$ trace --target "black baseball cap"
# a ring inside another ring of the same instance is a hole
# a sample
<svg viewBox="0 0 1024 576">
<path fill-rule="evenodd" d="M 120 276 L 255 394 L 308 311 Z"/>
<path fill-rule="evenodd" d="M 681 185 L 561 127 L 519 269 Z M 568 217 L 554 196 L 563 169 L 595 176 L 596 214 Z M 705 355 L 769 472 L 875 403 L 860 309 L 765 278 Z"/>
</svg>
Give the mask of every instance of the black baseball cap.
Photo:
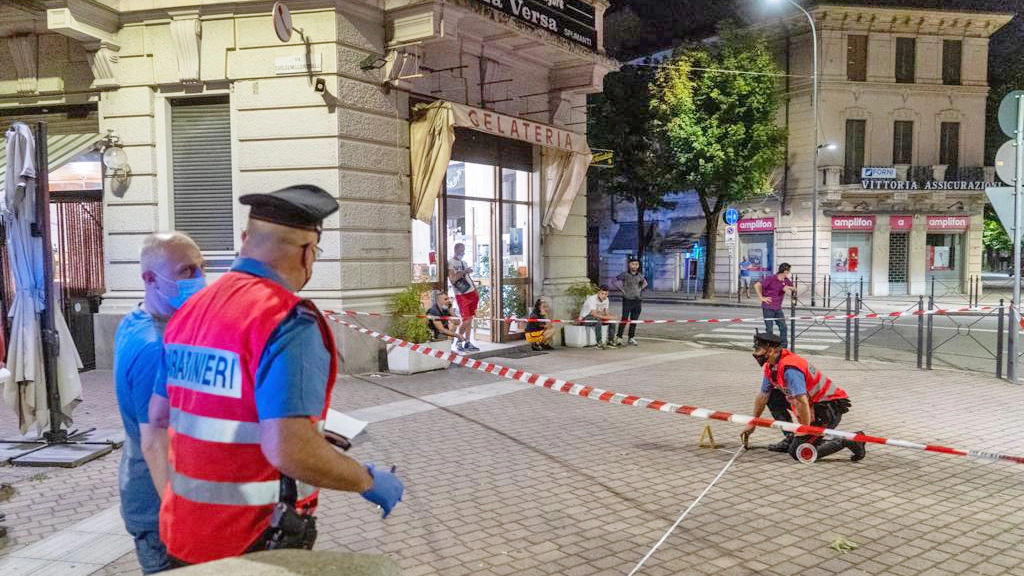
<svg viewBox="0 0 1024 576">
<path fill-rule="evenodd" d="M 755 348 L 757 346 L 782 347 L 782 341 L 780 336 L 774 334 L 762 333 L 757 333 L 754 337 Z"/>
<path fill-rule="evenodd" d="M 320 232 L 325 218 L 338 211 L 339 207 L 337 200 L 319 186 L 304 184 L 291 186 L 267 193 L 258 193 L 241 196 L 239 200 L 242 204 L 251 206 L 250 217 L 256 219 L 290 227 Z"/>
</svg>

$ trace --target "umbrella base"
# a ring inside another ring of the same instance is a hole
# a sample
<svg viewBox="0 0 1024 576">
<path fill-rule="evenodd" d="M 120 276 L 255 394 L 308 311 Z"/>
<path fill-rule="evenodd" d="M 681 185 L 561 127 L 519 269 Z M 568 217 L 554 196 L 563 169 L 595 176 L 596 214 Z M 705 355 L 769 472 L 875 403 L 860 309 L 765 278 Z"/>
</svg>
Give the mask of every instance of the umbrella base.
<svg viewBox="0 0 1024 576">
<path fill-rule="evenodd" d="M 111 453 L 114 448 L 111 444 L 89 444 L 70 443 L 64 444 L 44 445 L 14 458 L 9 463 L 14 466 L 43 467 L 54 467 L 71 468 L 80 466 L 93 460 Z"/>
<path fill-rule="evenodd" d="M 117 430 L 89 429 L 82 431 L 73 431 L 68 437 L 68 442 L 50 444 L 42 439 L 7 441 L 0 441 L 0 464 L 7 464 L 15 466 L 42 467 L 61 467 L 70 468 L 79 466 L 110 453 L 114 448 L 118 448 L 124 443 L 124 432 Z"/>
</svg>

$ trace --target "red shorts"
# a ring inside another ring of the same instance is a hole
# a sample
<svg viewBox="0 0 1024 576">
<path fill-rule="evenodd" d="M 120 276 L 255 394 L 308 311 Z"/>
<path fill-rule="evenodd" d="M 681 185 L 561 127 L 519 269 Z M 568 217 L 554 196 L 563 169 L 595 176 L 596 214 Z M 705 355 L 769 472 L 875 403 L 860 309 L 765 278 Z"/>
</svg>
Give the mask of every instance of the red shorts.
<svg viewBox="0 0 1024 576">
<path fill-rule="evenodd" d="M 457 305 L 459 309 L 460 317 L 464 319 L 475 317 L 479 302 L 479 293 L 475 290 L 465 294 L 459 294 L 455 296 Z"/>
</svg>

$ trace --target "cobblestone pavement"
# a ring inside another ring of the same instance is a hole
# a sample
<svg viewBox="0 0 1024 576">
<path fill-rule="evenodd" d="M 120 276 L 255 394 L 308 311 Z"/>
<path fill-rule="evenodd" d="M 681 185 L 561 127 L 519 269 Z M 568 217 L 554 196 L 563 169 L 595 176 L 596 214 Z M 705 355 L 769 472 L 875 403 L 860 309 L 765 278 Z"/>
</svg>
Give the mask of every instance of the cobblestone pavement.
<svg viewBox="0 0 1024 576">
<path fill-rule="evenodd" d="M 373 506 L 354 495 L 325 491 L 320 510 L 318 549 L 389 554 L 409 575 L 626 574 L 723 467 L 736 447 L 739 427 L 726 423 L 711 424 L 722 451 L 697 447 L 705 421 L 585 400 L 523 385 L 520 390 L 376 421 L 351 454 L 362 460 L 396 465 L 407 486 L 406 498 L 385 522 L 375 515 Z M 1024 574 L 1024 466 L 869 445 L 867 459 L 855 464 L 840 455 L 809 467 L 759 448 L 743 454 L 638 574 L 895 575 Z M 851 393 L 853 407 L 840 428 L 907 440 L 1018 453 L 1024 427 L 1019 416 L 1024 390 L 986 375 L 947 371 L 924 372 L 893 365 L 814 358 L 816 364 Z M 645 344 L 641 347 L 607 351 L 562 349 L 552 354 L 494 361 L 618 391 L 716 409 L 749 413 L 760 377 L 750 354 L 677 343 Z M 18 494 L 4 506 L 12 534 L 0 552 L 0 575 L 6 576 L 3 557 L 116 505 L 116 453 L 75 470 L 0 469 L 0 477 L 14 478 Z M 500 381 L 493 376 L 456 368 L 418 376 L 343 377 L 335 389 L 334 407 L 347 411 L 371 408 L 424 396 L 474 388 Z M 87 399 L 78 415 L 83 424 L 113 425 L 117 420 L 108 372 L 86 374 Z M 137 574 L 134 557 L 129 553 L 94 574 Z M 839 536 L 860 545 L 845 555 L 828 547 Z M 751 442 L 759 446 L 778 440 L 779 432 L 760 429 Z M 0 422 L 0 434 L 10 429 L 8 412 Z"/>
</svg>

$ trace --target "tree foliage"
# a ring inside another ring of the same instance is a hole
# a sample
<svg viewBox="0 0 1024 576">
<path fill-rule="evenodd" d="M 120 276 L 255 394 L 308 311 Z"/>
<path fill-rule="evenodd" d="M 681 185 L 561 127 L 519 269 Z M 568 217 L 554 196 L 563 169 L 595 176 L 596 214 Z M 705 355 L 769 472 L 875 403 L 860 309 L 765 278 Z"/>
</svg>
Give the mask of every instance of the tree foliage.
<svg viewBox="0 0 1024 576">
<path fill-rule="evenodd" d="M 714 298 L 714 267 L 717 232 L 721 213 L 728 204 L 770 194 L 772 174 L 784 161 L 785 130 L 777 125 L 775 118 L 781 104 L 776 82 L 780 71 L 763 38 L 746 32 L 729 30 L 722 33 L 720 44 L 713 46 L 697 46 L 678 50 L 656 75 L 651 109 L 656 114 L 655 129 L 669 142 L 682 176 L 697 193 L 705 215 L 708 250 L 704 288 L 704 298 Z M 752 72 L 757 74 L 726 73 L 721 70 Z"/>
<path fill-rule="evenodd" d="M 606 193 L 619 200 L 635 204 L 638 216 L 638 243 L 636 252 L 641 258 L 654 235 L 653 225 L 647 226 L 645 217 L 647 212 L 667 206 L 663 198 L 666 193 L 680 190 L 683 185 L 672 150 L 655 129 L 655 114 L 648 104 L 652 96 L 651 89 L 655 69 L 647 66 L 625 66 L 621 70 L 606 77 L 603 93 L 593 96 L 589 113 L 588 140 L 593 148 L 613 150 L 613 167 L 590 170 L 595 185 L 591 189 L 599 194 Z"/>
</svg>

